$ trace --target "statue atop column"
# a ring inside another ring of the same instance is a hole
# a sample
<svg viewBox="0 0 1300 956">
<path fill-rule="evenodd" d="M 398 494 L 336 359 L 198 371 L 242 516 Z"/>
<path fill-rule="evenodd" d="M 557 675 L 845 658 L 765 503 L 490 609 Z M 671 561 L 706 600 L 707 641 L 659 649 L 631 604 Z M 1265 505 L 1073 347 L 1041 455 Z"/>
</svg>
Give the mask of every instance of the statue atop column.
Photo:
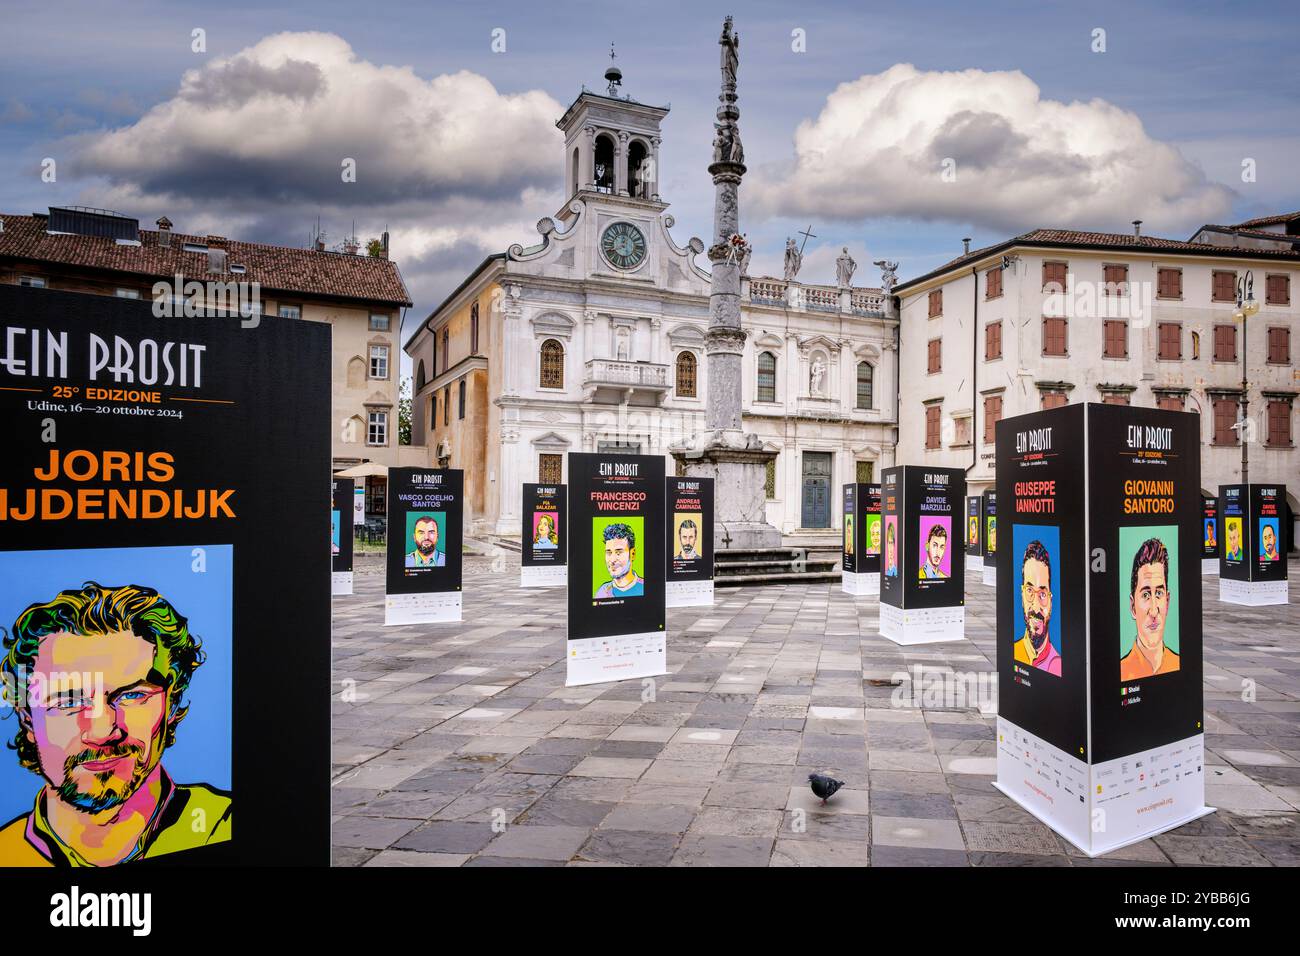
<svg viewBox="0 0 1300 956">
<path fill-rule="evenodd" d="M 759 548 L 780 546 L 780 531 L 766 523 L 766 471 L 777 452 L 765 449 L 758 436 L 745 431 L 742 416 L 743 359 L 747 334 L 741 319 L 741 278 L 748 266 L 750 250 L 739 228 L 739 187 L 746 170 L 738 123 L 737 82 L 739 37 L 733 30 L 732 17 L 726 17 L 720 38 L 720 85 L 712 160 L 708 168 L 715 190 L 713 243 L 707 248 L 711 268 L 709 325 L 705 335 L 707 395 L 703 429 L 669 448 L 686 475 L 715 479 L 715 548 Z"/>
<path fill-rule="evenodd" d="M 842 255 L 836 259 L 836 267 L 837 287 L 843 289 L 851 287 L 852 277 L 858 265 L 849 253 L 847 247 L 843 247 Z"/>
<path fill-rule="evenodd" d="M 793 238 L 788 238 L 784 256 L 784 281 L 789 282 L 794 281 L 802 265 L 802 254 Z"/>
<path fill-rule="evenodd" d="M 732 16 L 727 16 L 724 21 L 723 30 L 719 41 L 721 48 L 721 71 L 723 89 L 735 92 L 737 81 L 739 35 L 733 32 L 733 20 Z"/>
</svg>

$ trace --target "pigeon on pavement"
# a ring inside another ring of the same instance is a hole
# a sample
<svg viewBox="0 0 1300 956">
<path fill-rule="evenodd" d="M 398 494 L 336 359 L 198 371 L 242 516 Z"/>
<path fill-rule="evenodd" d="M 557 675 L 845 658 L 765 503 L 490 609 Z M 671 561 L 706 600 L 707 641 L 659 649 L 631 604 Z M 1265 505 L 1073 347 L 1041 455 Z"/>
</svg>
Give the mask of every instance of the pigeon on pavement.
<svg viewBox="0 0 1300 956">
<path fill-rule="evenodd" d="M 826 805 L 827 800 L 843 787 L 844 783 L 827 775 L 815 773 L 810 773 L 808 777 L 812 792 L 822 800 L 822 805 Z"/>
</svg>

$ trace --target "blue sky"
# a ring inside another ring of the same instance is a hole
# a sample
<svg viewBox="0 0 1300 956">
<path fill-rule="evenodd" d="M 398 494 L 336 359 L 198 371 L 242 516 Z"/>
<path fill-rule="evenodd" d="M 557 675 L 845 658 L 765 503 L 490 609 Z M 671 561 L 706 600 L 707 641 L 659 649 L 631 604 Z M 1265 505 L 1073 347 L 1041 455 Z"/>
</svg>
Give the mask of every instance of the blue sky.
<svg viewBox="0 0 1300 956">
<path fill-rule="evenodd" d="M 558 209 L 564 160 L 552 122 L 583 85 L 599 90 L 611 40 L 633 98 L 672 107 L 664 127 L 661 192 L 672 205 L 677 242 L 711 231 L 711 185 L 706 174 L 718 77 L 716 40 L 726 7 L 705 2 L 626 5 L 503 2 L 492 6 L 393 2 L 371 9 L 319 0 L 269 8 L 253 3 L 8 3 L 0 56 L 0 211 L 21 214 L 68 202 L 113 207 L 149 223 L 165 212 L 180 230 L 305 245 L 318 215 L 331 240 L 393 229 L 394 253 L 417 301 L 408 330 L 488 252 L 535 239 L 532 223 Z M 742 191 L 742 226 L 755 245 L 755 272 L 777 272 L 784 237 L 812 224 L 803 280 L 830 282 L 839 246 L 848 245 L 861 264 L 858 281 L 875 282 L 874 258 L 900 259 L 900 278 L 918 275 L 959 253 L 963 235 L 980 245 L 1043 225 L 1121 231 L 1142 217 L 1145 231 L 1186 238 L 1196 225 L 1300 208 L 1297 107 L 1300 102 L 1300 6 L 1293 3 L 1040 3 L 753 4 L 736 11 L 741 40 L 740 103 L 749 173 Z M 252 111 L 245 85 L 273 75 L 219 66 L 232 60 L 278 63 L 286 56 L 322 65 L 273 109 Z M 347 190 L 328 180 L 340 154 L 360 156 L 362 188 Z M 387 122 L 387 82 L 393 73 L 414 104 L 404 123 Z M 249 55 L 267 36 L 311 31 L 339 37 L 350 66 L 325 41 L 294 38 Z M 963 193 L 934 185 L 944 150 L 956 153 Z M 318 114 L 296 112 L 312 98 L 327 105 L 350 87 L 363 92 Z M 59 160 L 58 182 L 41 183 L 40 160 Z M 206 30 L 206 52 L 191 51 L 193 29 Z M 506 52 L 492 52 L 493 29 L 505 30 Z M 1256 181 L 1240 179 L 1245 158 L 1256 161 Z M 791 51 L 795 29 L 806 31 L 806 52 Z M 1105 30 L 1105 52 L 1092 52 L 1097 28 Z M 484 97 L 466 118 L 466 91 Z M 819 151 L 840 143 L 844 163 Z M 1094 146 L 1105 159 L 1078 158 Z M 292 132 L 295 119 L 317 126 Z M 182 93 L 185 72 L 199 71 Z"/>
</svg>

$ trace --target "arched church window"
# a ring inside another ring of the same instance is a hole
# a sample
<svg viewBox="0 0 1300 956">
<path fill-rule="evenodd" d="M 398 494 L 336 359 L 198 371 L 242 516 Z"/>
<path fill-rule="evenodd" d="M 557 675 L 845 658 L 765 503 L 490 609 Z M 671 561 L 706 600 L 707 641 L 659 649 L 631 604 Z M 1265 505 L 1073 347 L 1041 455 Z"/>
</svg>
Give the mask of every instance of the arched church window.
<svg viewBox="0 0 1300 956">
<path fill-rule="evenodd" d="M 613 139 L 605 134 L 600 134 L 595 138 L 593 180 L 597 191 L 612 193 L 615 180 L 614 171 L 615 148 Z"/>
<path fill-rule="evenodd" d="M 556 339 L 548 339 L 542 344 L 540 352 L 539 377 L 539 385 L 544 388 L 564 388 L 564 351 L 562 346 Z"/>
<path fill-rule="evenodd" d="M 628 189 L 631 196 L 641 198 L 650 198 L 647 191 L 648 185 L 646 176 L 648 153 L 646 146 L 641 141 L 632 141 L 628 148 L 628 162 L 627 177 Z"/>
<path fill-rule="evenodd" d="M 857 393 L 856 408 L 861 409 L 869 409 L 873 407 L 874 368 L 869 362 L 863 361 L 857 364 L 856 383 Z"/>
<path fill-rule="evenodd" d="M 581 186 L 581 171 L 580 154 L 579 149 L 575 147 L 572 157 L 572 194 L 576 194 Z"/>
<path fill-rule="evenodd" d="M 423 388 L 426 383 L 426 367 L 422 358 L 417 366 L 416 384 L 415 388 L 417 393 Z"/>
<path fill-rule="evenodd" d="M 677 397 L 697 398 L 697 362 L 693 353 L 689 351 L 682 351 L 677 357 L 675 378 Z"/>
<path fill-rule="evenodd" d="M 757 362 L 757 400 L 763 402 L 776 402 L 776 358 L 771 352 L 765 351 L 759 354 Z"/>
</svg>

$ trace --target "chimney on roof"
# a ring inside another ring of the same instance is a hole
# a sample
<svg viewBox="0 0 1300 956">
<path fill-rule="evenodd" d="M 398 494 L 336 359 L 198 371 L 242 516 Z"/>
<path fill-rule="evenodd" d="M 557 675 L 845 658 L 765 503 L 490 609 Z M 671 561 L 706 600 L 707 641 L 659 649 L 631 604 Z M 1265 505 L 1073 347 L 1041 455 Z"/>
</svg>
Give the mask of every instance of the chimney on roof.
<svg viewBox="0 0 1300 956">
<path fill-rule="evenodd" d="M 317 232 L 313 244 L 314 251 L 321 252 L 325 251 L 326 245 L 326 234 L 323 232 Z"/>
<path fill-rule="evenodd" d="M 1141 236 L 1141 230 L 1142 220 L 1138 219 L 1132 221 L 1132 225 L 1134 226 L 1134 236 L 1140 238 Z"/>
<path fill-rule="evenodd" d="M 159 245 L 165 248 L 170 247 L 171 231 L 173 225 L 169 218 L 164 216 L 155 221 L 159 234 Z"/>
<path fill-rule="evenodd" d="M 970 247 L 971 237 L 964 237 L 962 241 L 964 249 L 964 254 L 970 254 Z"/>
<path fill-rule="evenodd" d="M 389 233 L 386 229 L 382 235 L 382 256 L 385 260 L 389 258 Z"/>
</svg>

